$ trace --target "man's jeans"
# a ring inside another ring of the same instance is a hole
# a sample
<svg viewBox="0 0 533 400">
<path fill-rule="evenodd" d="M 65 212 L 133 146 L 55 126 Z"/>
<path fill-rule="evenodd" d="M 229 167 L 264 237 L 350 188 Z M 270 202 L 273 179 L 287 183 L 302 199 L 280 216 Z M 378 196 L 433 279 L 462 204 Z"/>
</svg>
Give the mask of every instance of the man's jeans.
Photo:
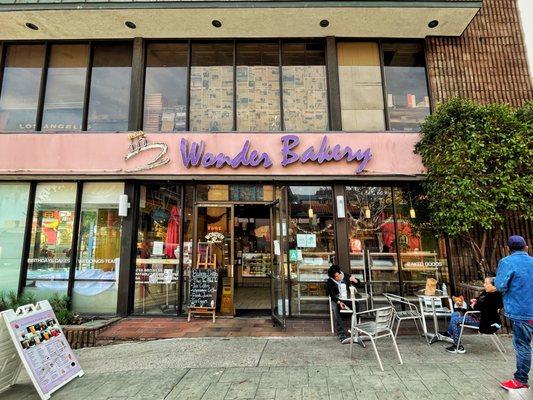
<svg viewBox="0 0 533 400">
<path fill-rule="evenodd" d="M 465 324 L 471 326 L 475 326 L 479 327 L 480 322 L 479 319 L 475 318 L 470 314 L 465 316 L 458 312 L 453 312 L 451 316 L 449 325 L 447 331 L 453 339 L 455 345 L 459 344 L 458 343 L 461 330 L 461 325 L 463 322 L 463 318 L 465 318 Z"/>
<path fill-rule="evenodd" d="M 516 353 L 516 366 L 517 370 L 514 375 L 515 379 L 524 384 L 528 384 L 528 376 L 531 366 L 531 342 L 533 334 L 533 321 L 512 320 L 513 336 L 513 343 Z"/>
</svg>

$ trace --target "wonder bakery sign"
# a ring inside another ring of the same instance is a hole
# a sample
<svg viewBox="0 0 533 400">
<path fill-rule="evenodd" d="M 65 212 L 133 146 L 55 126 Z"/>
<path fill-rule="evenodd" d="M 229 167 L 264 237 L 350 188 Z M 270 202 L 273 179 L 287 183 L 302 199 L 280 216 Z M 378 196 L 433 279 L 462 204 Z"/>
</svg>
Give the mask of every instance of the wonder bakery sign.
<svg viewBox="0 0 533 400">
<path fill-rule="evenodd" d="M 315 163 L 319 164 L 342 161 L 356 164 L 355 174 L 362 173 L 372 157 L 372 152 L 370 148 L 353 148 L 349 145 L 329 142 L 328 135 L 323 135 L 318 145 L 305 146 L 301 144 L 300 135 L 282 135 L 280 140 L 277 159 L 271 156 L 271 152 L 253 148 L 250 140 L 245 140 L 237 152 L 232 153 L 212 146 L 202 140 L 195 140 L 191 141 L 186 138 L 180 138 L 179 155 L 181 164 L 187 168 L 212 168 L 221 169 L 228 167 L 235 169 L 242 167 L 262 168 L 269 169 L 274 165 L 274 160 L 278 159 L 282 168 L 297 163 L 303 164 L 310 163 Z M 131 141 L 130 150 L 124 160 L 130 160 L 144 151 L 155 150 L 153 158 L 143 165 L 128 169 L 128 173 L 156 168 L 170 162 L 170 158 L 166 157 L 169 146 L 165 143 L 150 143 L 142 131 L 129 136 Z M 229 136 L 227 140 L 233 140 Z"/>
<path fill-rule="evenodd" d="M 114 177 L 151 176 L 155 177 L 205 179 L 220 177 L 246 176 L 290 178 L 325 177 L 418 176 L 425 172 L 419 156 L 413 153 L 420 136 L 416 133 L 386 132 L 365 132 L 247 133 L 243 132 L 221 133 L 207 133 L 185 132 L 180 133 L 108 132 L 90 133 L 56 132 L 52 133 L 10 133 L 0 134 L 0 175 L 25 176 L 109 176 Z"/>
</svg>

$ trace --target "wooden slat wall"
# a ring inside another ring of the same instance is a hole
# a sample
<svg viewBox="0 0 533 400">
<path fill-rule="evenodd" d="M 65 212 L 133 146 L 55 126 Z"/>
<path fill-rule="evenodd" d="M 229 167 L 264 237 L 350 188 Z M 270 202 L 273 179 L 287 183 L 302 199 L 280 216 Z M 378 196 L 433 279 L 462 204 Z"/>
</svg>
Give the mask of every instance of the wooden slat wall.
<svg viewBox="0 0 533 400">
<path fill-rule="evenodd" d="M 503 231 L 498 240 L 495 252 L 495 256 L 491 263 L 492 274 L 496 273 L 497 262 L 503 257 L 507 255 L 505 247 L 508 237 L 512 235 L 520 235 L 524 237 L 529 247 L 529 253 L 533 255 L 533 221 L 527 221 L 520 217 L 515 213 L 510 213 L 506 219 L 504 226 Z M 477 279 L 477 269 L 469 247 L 465 242 L 459 239 L 452 239 L 450 244 L 451 252 L 452 266 L 457 283 L 464 282 L 468 282 Z M 482 235 L 481 228 L 474 231 L 475 236 L 479 239 Z M 492 234 L 489 234 L 488 246 L 492 246 Z M 490 254 L 490 248 L 487 248 L 487 258 Z"/>
<path fill-rule="evenodd" d="M 533 98 L 532 80 L 528 70 L 526 54 L 518 9 L 516 0 L 484 0 L 482 8 L 461 37 L 427 37 L 426 42 L 426 57 L 428 77 L 433 104 L 455 96 L 471 99 L 482 103 L 503 102 L 516 107 Z M 460 240 L 450 240 L 452 266 L 457 283 L 466 282 L 477 279 L 477 271 L 471 250 L 466 243 Z M 514 214 L 509 214 L 505 224 L 503 235 L 499 239 L 496 250 L 496 260 L 492 260 L 491 269 L 495 272 L 497 261 L 505 255 L 505 247 L 507 239 L 511 234 L 519 234 L 525 237 L 531 253 L 533 249 L 533 223 L 525 221 Z M 481 236 L 481 229 L 474 232 L 477 237 Z M 492 237 L 489 237 L 489 247 L 492 243 Z"/>
<path fill-rule="evenodd" d="M 517 4 L 517 0 L 484 0 L 482 8 L 461 37 L 428 37 L 426 41 L 426 52 L 429 83 L 434 104 L 454 96 L 476 100 L 482 103 L 501 102 L 516 106 L 522 105 L 525 101 L 533 99 L 532 81 L 528 71 L 526 54 Z"/>
</svg>

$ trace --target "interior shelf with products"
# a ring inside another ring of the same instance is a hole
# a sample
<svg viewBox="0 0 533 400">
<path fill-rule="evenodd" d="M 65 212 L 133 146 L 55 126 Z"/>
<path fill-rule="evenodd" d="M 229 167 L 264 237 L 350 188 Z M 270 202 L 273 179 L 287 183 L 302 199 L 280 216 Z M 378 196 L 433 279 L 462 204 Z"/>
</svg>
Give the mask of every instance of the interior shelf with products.
<svg viewBox="0 0 533 400">
<path fill-rule="evenodd" d="M 297 278 L 293 282 L 296 288 L 296 293 L 297 309 L 298 315 L 302 315 L 302 302 L 322 302 L 321 310 L 323 310 L 323 302 L 328 300 L 326 293 L 326 282 L 328 278 L 328 269 L 330 265 L 330 259 L 334 252 L 313 252 L 303 251 L 301 259 L 291 265 L 291 272 L 292 276 Z M 311 304 L 310 308 L 314 308 Z"/>
<path fill-rule="evenodd" d="M 241 276 L 244 278 L 268 277 L 267 273 L 270 269 L 271 263 L 271 257 L 270 253 L 243 253 L 242 256 Z"/>
</svg>

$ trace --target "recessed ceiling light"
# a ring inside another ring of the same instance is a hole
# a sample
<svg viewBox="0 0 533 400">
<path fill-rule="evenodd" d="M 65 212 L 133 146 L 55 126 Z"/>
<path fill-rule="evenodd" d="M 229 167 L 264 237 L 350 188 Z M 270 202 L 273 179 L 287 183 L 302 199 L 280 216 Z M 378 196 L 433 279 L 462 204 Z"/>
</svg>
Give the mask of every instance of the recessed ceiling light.
<svg viewBox="0 0 533 400">
<path fill-rule="evenodd" d="M 28 22 L 24 24 L 26 25 L 25 26 L 30 29 L 33 30 L 38 30 L 39 28 L 38 26 L 32 23 Z"/>
<path fill-rule="evenodd" d="M 136 24 L 134 22 L 130 21 L 126 21 L 125 24 L 125 26 L 131 29 L 136 29 Z"/>
<path fill-rule="evenodd" d="M 217 28 L 219 28 L 223 25 L 222 24 L 219 20 L 213 20 L 212 23 L 213 26 Z"/>
<path fill-rule="evenodd" d="M 321 20 L 319 24 L 320 24 L 320 26 L 324 28 L 329 26 L 329 21 L 325 19 L 324 19 L 322 20 Z"/>
<path fill-rule="evenodd" d="M 438 20 L 433 20 L 429 22 L 428 25 L 429 28 L 434 28 L 438 26 L 439 22 Z"/>
</svg>

